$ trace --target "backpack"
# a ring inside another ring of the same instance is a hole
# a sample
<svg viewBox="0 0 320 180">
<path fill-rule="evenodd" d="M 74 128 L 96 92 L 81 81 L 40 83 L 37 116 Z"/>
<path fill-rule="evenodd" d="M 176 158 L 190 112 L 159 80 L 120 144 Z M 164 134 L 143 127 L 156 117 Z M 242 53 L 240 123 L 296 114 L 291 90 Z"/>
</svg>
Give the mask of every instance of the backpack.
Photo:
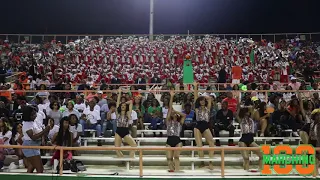
<svg viewBox="0 0 320 180">
<path fill-rule="evenodd" d="M 70 161 L 70 170 L 73 172 L 86 171 L 86 167 L 84 166 L 83 162 L 79 160 L 74 160 L 74 159 Z"/>
</svg>

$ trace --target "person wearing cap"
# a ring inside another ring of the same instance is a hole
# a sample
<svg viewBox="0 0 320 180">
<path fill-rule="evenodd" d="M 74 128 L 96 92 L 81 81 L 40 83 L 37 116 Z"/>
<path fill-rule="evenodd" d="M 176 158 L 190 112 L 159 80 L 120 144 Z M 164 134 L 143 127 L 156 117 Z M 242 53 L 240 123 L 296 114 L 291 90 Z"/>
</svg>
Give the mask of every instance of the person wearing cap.
<svg viewBox="0 0 320 180">
<path fill-rule="evenodd" d="M 290 78 L 291 83 L 289 83 L 289 85 L 292 89 L 292 90 L 296 91 L 297 89 L 298 91 L 301 85 L 301 83 L 299 82 L 297 82 L 297 78 L 293 76 Z"/>
<path fill-rule="evenodd" d="M 80 118 L 80 114 L 79 111 L 77 111 L 74 107 L 74 103 L 75 105 L 74 101 L 70 101 L 72 100 L 68 101 L 67 100 L 66 108 L 67 109 L 63 112 L 62 117 L 69 116 L 70 114 L 74 114 L 79 118 Z M 60 109 L 61 111 L 61 108 Z"/>
</svg>

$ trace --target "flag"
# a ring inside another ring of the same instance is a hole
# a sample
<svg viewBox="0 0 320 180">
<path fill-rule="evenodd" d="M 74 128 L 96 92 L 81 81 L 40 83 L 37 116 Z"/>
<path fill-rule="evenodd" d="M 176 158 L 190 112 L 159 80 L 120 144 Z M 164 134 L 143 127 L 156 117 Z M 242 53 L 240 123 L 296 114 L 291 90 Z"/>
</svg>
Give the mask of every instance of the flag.
<svg viewBox="0 0 320 180">
<path fill-rule="evenodd" d="M 250 60 L 251 64 L 254 64 L 255 58 L 255 54 L 253 49 L 252 48 L 250 55 Z"/>
</svg>

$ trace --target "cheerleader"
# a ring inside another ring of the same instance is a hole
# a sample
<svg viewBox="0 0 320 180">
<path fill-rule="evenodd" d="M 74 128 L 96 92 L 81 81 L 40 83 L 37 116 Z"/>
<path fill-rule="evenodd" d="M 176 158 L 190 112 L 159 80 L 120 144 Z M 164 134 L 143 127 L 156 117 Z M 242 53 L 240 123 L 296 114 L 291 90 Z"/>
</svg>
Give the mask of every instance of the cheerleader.
<svg viewBox="0 0 320 180">
<path fill-rule="evenodd" d="M 197 83 L 194 83 L 195 93 L 195 101 L 196 99 L 195 106 L 195 111 L 196 119 L 197 123 L 194 129 L 194 135 L 196 143 L 198 147 L 202 147 L 203 146 L 202 141 L 202 137 L 204 137 L 209 145 L 209 147 L 213 147 L 214 145 L 213 137 L 211 132 L 209 128 L 210 113 L 211 105 L 212 102 L 211 97 L 207 96 L 200 96 L 198 99 L 198 92 Z M 202 158 L 204 157 L 203 151 L 199 151 L 199 157 Z M 209 169 L 213 170 L 213 164 L 210 160 L 209 165 Z M 213 157 L 213 151 L 209 151 L 209 156 L 211 160 Z M 203 166 L 203 161 L 202 164 Z"/>
<path fill-rule="evenodd" d="M 303 101 L 301 97 L 300 93 L 298 93 L 298 97 L 300 102 L 300 109 L 304 120 L 304 124 L 299 133 L 300 137 L 303 144 L 308 144 L 309 139 L 310 125 L 313 121 L 312 117 L 311 119 L 311 114 L 315 108 L 315 107 L 314 103 L 310 100 L 308 100 L 304 102 Z"/>
<path fill-rule="evenodd" d="M 180 139 L 180 134 L 182 126 L 186 117 L 186 115 L 182 113 L 175 111 L 172 106 L 173 102 L 174 92 L 169 93 L 171 96 L 169 106 L 169 110 L 166 118 L 167 132 L 167 136 L 168 136 L 166 144 L 167 147 L 182 147 L 182 143 Z M 180 151 L 167 151 L 167 159 L 169 168 L 169 172 L 179 171 L 180 163 L 179 159 L 180 153 Z"/>
<path fill-rule="evenodd" d="M 255 128 L 255 123 L 253 119 L 251 118 L 251 114 L 249 109 L 248 107 L 240 108 L 238 104 L 238 109 L 236 117 L 238 122 L 240 123 L 241 133 L 242 134 L 240 139 L 239 142 L 239 147 L 260 147 L 254 142 Z M 244 170 L 249 170 L 249 152 L 245 150 L 246 151 L 242 151 L 241 153 L 243 157 L 243 166 Z M 260 151 L 258 150 L 253 152 L 259 156 L 259 167 L 261 170 L 262 164 L 262 156 Z"/>
<path fill-rule="evenodd" d="M 136 147 L 137 146 L 135 141 L 134 140 L 131 136 L 129 130 L 130 121 L 132 116 L 131 117 L 132 111 L 133 102 L 131 101 L 124 103 L 120 103 L 121 93 L 121 89 L 119 89 L 117 103 L 117 109 L 116 113 L 117 121 L 117 127 L 115 135 L 115 142 L 114 140 L 115 147 L 120 147 L 122 143 L 122 139 L 132 147 Z M 123 155 L 121 151 L 116 151 L 118 157 L 123 157 Z M 131 151 L 130 153 L 130 157 L 133 158 L 134 158 L 134 151 Z"/>
<path fill-rule="evenodd" d="M 312 111 L 311 116 L 311 117 L 313 121 L 310 125 L 309 140 L 309 144 L 313 145 L 315 147 L 319 147 L 320 145 L 320 109 L 316 109 Z M 317 176 L 318 174 L 318 168 L 320 157 L 320 156 L 319 152 L 316 152 L 316 159 L 317 157 L 315 172 Z"/>
</svg>

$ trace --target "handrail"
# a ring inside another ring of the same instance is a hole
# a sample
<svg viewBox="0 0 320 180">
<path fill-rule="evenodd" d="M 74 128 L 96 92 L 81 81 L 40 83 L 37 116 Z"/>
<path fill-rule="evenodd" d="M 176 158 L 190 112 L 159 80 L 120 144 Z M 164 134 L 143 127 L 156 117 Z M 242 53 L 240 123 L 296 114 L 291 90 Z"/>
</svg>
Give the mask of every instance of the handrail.
<svg viewBox="0 0 320 180">
<path fill-rule="evenodd" d="M 139 151 L 139 176 L 143 178 L 143 151 L 166 151 L 170 150 L 183 151 L 221 151 L 221 177 L 225 177 L 225 166 L 224 162 L 225 158 L 225 151 L 246 150 L 252 151 L 256 150 L 260 150 L 260 147 L 205 147 L 110 147 L 100 147 L 96 146 L 88 147 L 74 147 L 52 146 L 32 146 L 10 145 L 0 145 L 0 148 L 19 149 L 40 149 L 59 150 L 60 152 L 60 156 L 59 165 L 60 169 L 59 174 L 63 176 L 63 151 L 68 151 L 91 150 L 107 150 L 111 151 L 118 150 L 135 151 Z M 316 151 L 320 151 L 320 147 L 316 147 Z M 313 177 L 317 177 L 315 173 L 313 173 Z"/>
<path fill-rule="evenodd" d="M 269 93 L 273 92 L 288 93 L 305 93 L 316 92 L 320 92 L 320 90 L 249 90 L 245 91 L 237 90 L 196 90 L 199 92 L 215 93 L 226 92 L 236 92 L 243 93 L 247 92 L 250 93 L 254 92 Z M 50 92 L 54 93 L 59 92 L 76 92 L 80 93 L 85 92 L 96 92 L 100 91 L 105 92 L 112 92 L 117 93 L 120 91 L 116 90 L 0 90 L 0 92 Z M 125 90 L 121 92 L 128 92 L 126 91 L 135 92 L 170 92 L 172 91 L 170 90 Z M 173 91 L 176 93 L 183 92 L 194 92 L 194 90 L 172 90 Z"/>
<path fill-rule="evenodd" d="M 320 34 L 320 32 L 311 32 L 313 33 L 305 32 L 297 32 L 295 33 L 253 33 L 249 33 L 231 34 L 223 34 L 218 33 L 214 34 L 174 34 L 155 34 L 152 36 L 196 36 L 215 35 L 224 35 L 228 36 L 241 35 L 281 35 L 289 35 L 312 34 Z M 0 34 L 0 36 L 149 36 L 149 34 Z"/>
</svg>

